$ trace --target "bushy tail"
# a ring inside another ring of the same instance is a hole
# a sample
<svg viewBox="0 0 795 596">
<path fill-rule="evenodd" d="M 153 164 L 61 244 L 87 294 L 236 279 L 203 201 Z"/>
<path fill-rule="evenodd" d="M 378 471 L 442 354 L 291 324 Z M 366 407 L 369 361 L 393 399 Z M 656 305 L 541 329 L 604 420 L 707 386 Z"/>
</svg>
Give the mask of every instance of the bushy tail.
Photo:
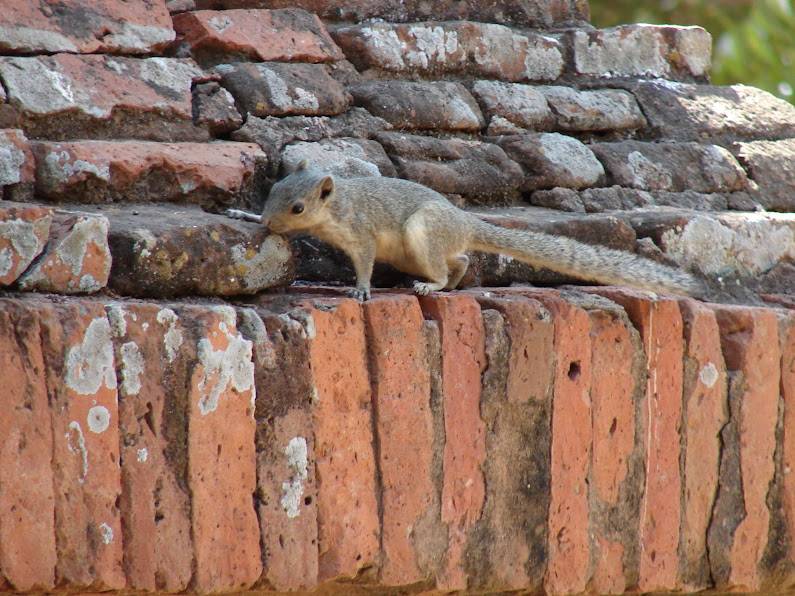
<svg viewBox="0 0 795 596">
<path fill-rule="evenodd" d="M 697 296 L 703 295 L 703 285 L 689 273 L 645 259 L 634 254 L 603 247 L 581 243 L 570 238 L 529 231 L 503 228 L 478 219 L 474 232 L 472 248 L 488 252 L 505 254 L 537 267 L 543 267 L 581 279 L 607 285 L 621 285 L 640 289 Z"/>
</svg>

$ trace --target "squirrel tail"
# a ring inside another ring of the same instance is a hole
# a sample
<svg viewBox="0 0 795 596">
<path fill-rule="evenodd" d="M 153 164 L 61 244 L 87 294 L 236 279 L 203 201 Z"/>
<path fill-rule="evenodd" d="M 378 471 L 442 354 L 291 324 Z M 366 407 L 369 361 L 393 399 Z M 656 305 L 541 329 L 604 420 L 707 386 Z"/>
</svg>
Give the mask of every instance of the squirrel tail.
<svg viewBox="0 0 795 596">
<path fill-rule="evenodd" d="M 704 288 L 701 282 L 688 273 L 641 257 L 634 254 L 600 246 L 581 243 L 570 238 L 523 230 L 503 228 L 478 219 L 474 231 L 472 248 L 480 251 L 505 254 L 536 267 L 542 267 L 581 279 L 607 285 L 621 285 L 640 289 L 688 295 L 698 297 L 703 295 Z"/>
</svg>

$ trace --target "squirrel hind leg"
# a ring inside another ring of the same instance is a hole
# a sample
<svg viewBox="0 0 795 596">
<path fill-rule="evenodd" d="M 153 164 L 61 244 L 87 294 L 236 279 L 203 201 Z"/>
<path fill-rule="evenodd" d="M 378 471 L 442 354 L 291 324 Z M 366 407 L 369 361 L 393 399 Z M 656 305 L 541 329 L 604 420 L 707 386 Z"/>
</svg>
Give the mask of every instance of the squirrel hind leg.
<svg viewBox="0 0 795 596">
<path fill-rule="evenodd" d="M 470 262 L 468 257 L 464 254 L 458 254 L 448 260 L 447 264 L 449 268 L 448 279 L 445 289 L 449 290 L 453 290 L 457 287 L 467 270 Z"/>
</svg>

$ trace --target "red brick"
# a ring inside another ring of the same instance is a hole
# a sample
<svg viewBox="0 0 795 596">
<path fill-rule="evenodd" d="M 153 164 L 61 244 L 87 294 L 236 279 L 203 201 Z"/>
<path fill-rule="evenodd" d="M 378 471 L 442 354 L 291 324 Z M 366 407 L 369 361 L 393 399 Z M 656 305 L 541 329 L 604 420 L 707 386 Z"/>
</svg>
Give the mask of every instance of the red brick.
<svg viewBox="0 0 795 596">
<path fill-rule="evenodd" d="M 738 523 L 731 534 L 731 546 L 728 555 L 729 572 L 727 582 L 729 586 L 750 591 L 759 590 L 761 583 L 758 568 L 768 541 L 770 514 L 766 501 L 769 486 L 775 474 L 774 454 L 776 446 L 775 434 L 778 415 L 778 399 L 781 375 L 781 363 L 778 339 L 778 326 L 775 310 L 728 306 L 715 306 L 715 313 L 720 331 L 722 348 L 727 367 L 732 373 L 729 388 L 732 423 L 737 425 L 739 440 L 739 465 L 743 510 Z M 713 518 L 713 524 L 721 521 Z"/>
<path fill-rule="evenodd" d="M 286 315 L 260 314 L 251 309 L 243 309 L 238 312 L 241 332 L 253 342 L 257 399 L 255 415 L 257 424 L 258 508 L 263 551 L 263 578 L 276 590 L 312 590 L 317 586 L 318 568 L 318 504 L 315 467 L 314 431 L 312 427 L 314 388 L 307 333 L 299 322 Z"/>
<path fill-rule="evenodd" d="M 230 306 L 206 307 L 184 306 L 175 309 L 184 326 L 186 355 L 193 363 L 189 376 L 188 400 L 187 475 L 192 500 L 191 516 L 195 555 L 193 588 L 201 593 L 240 590 L 250 587 L 260 577 L 262 570 L 259 527 L 252 496 L 256 489 L 255 425 L 254 417 L 255 390 L 251 343 L 237 332 L 235 311 Z"/>
<path fill-rule="evenodd" d="M 565 594 L 583 591 L 586 587 L 589 559 L 589 498 L 588 475 L 592 452 L 591 401 L 589 394 L 591 384 L 592 352 L 590 338 L 591 322 L 586 312 L 560 299 L 550 292 L 538 292 L 538 297 L 553 317 L 555 329 L 554 347 L 557 358 L 553 390 L 550 485 L 550 501 L 548 525 L 549 557 L 548 569 L 544 584 L 546 591 L 551 594 Z"/>
<path fill-rule="evenodd" d="M 45 367 L 41 350 L 39 321 L 34 309 L 27 307 L 22 301 L 4 300 L 0 303 L 0 368 L 3 372 L 4 403 L 0 413 L 0 527 L 0 585 L 5 579 L 14 591 L 50 591 L 55 584 L 56 546 L 55 541 L 53 475 L 52 468 L 53 448 L 52 425 L 45 376 Z"/>
<path fill-rule="evenodd" d="M 485 458 L 485 426 L 480 416 L 481 374 L 485 367 L 485 338 L 480 309 L 475 299 L 461 295 L 427 296 L 419 300 L 424 313 L 439 324 L 441 340 L 442 376 L 444 403 L 444 423 L 446 440 L 444 450 L 444 473 L 441 508 L 441 521 L 449 524 L 449 544 L 436 584 L 441 589 L 465 589 L 467 584 L 464 555 L 467 543 L 466 533 L 481 517 L 485 496 L 485 484 L 481 469 Z"/>
<path fill-rule="evenodd" d="M 41 319 L 42 344 L 53 423 L 53 461 L 55 500 L 55 525 L 57 552 L 56 583 L 75 588 L 120 589 L 126 586 L 126 580 L 122 568 L 122 537 L 120 513 L 117 503 L 121 492 L 120 479 L 117 382 L 110 325 L 101 304 L 84 301 L 53 303 L 36 300 Z"/>
<path fill-rule="evenodd" d="M 17 280 L 39 254 L 43 251 L 48 240 L 52 218 L 52 208 L 34 205 L 16 204 L 4 201 L 3 206 L 0 210 L 0 286 L 8 285 Z"/>
<path fill-rule="evenodd" d="M 429 510 L 434 489 L 431 477 L 433 434 L 432 415 L 430 409 L 430 372 L 423 331 L 424 318 L 417 299 L 412 295 L 376 298 L 363 304 L 373 386 L 373 403 L 379 448 L 378 461 L 381 489 L 382 533 L 381 539 L 383 555 L 380 583 L 393 585 L 413 583 L 425 579 L 427 575 L 418 567 L 418 554 L 414 539 L 414 528 Z"/>
<path fill-rule="evenodd" d="M 187 43 L 193 56 L 202 64 L 206 59 L 214 62 L 239 60 L 242 55 L 253 61 L 310 62 L 314 63 L 341 60 L 344 56 L 327 32 L 317 16 L 303 10 L 290 8 L 278 10 L 245 10 L 197 11 L 180 14 L 174 17 L 174 27 L 179 36 L 179 40 Z"/>
<path fill-rule="evenodd" d="M 10 54 L 29 54 L 67 52 L 72 53 L 147 53 L 161 50 L 175 38 L 165 0 L 154 0 L 146 3 L 104 2 L 81 0 L 55 5 L 28 2 L 24 0 L 8 0 L 3 7 L 3 20 L 0 29 L 0 52 Z"/>
<path fill-rule="evenodd" d="M 86 203 L 133 202 L 152 202 L 169 201 L 204 205 L 210 207 L 229 203 L 234 195 L 249 183 L 258 163 L 265 163 L 265 155 L 257 145 L 249 143 L 223 142 L 209 143 L 162 143 L 123 140 L 117 141 L 33 142 L 32 149 L 36 157 L 36 191 L 42 196 L 60 201 L 67 195 L 70 201 Z"/>
<path fill-rule="evenodd" d="M 780 383 L 781 395 L 784 402 L 782 458 L 783 484 L 783 507 L 786 515 L 787 525 L 786 531 L 789 538 L 789 557 L 793 558 L 793 545 L 795 541 L 795 472 L 795 411 L 795 316 L 790 313 L 780 319 L 781 379 Z"/>
<path fill-rule="evenodd" d="M 601 595 L 625 593 L 627 586 L 626 574 L 624 567 L 624 548 L 621 542 L 611 540 L 601 537 L 596 537 L 594 547 L 596 555 L 594 563 L 592 582 L 594 592 Z"/>
<path fill-rule="evenodd" d="M 665 298 L 652 298 L 652 294 L 613 288 L 596 288 L 595 292 L 605 296 L 623 306 L 632 322 L 640 332 L 646 354 L 648 377 L 644 409 L 646 416 L 642 426 L 646 433 L 646 482 L 640 507 L 640 532 L 641 550 L 638 586 L 644 591 L 675 588 L 677 580 L 681 481 L 679 468 L 680 442 L 679 430 L 682 405 L 683 354 L 682 321 L 677 301 Z"/>
<path fill-rule="evenodd" d="M 121 443 L 121 480 L 122 492 L 120 504 L 124 546 L 123 565 L 129 588 L 137 590 L 179 592 L 188 587 L 192 576 L 193 546 L 191 535 L 190 500 L 185 474 L 187 424 L 183 414 L 187 408 L 187 363 L 180 349 L 184 339 L 181 322 L 172 310 L 158 305 L 141 303 L 116 303 L 105 306 L 111 325 L 119 383 L 119 428 Z"/>
<path fill-rule="evenodd" d="M 109 278 L 112 258 L 108 245 L 109 222 L 103 215 L 86 214 L 80 215 L 56 211 L 49 240 L 40 258 L 19 278 L 19 289 L 69 294 L 93 293 L 105 287 Z"/>
<path fill-rule="evenodd" d="M 375 482 L 376 463 L 373 448 L 372 406 L 364 323 L 359 303 L 349 299 L 337 300 L 326 299 L 307 304 L 305 321 L 310 342 L 310 356 L 316 392 L 316 403 L 314 411 L 315 447 L 318 492 L 319 582 L 334 578 L 355 576 L 361 569 L 373 566 L 378 556 L 380 532 Z"/>
<path fill-rule="evenodd" d="M 3 169 L 0 173 L 0 192 L 4 199 L 25 200 L 32 198 L 34 178 L 34 162 L 28 139 L 21 130 L 0 128 L 0 153 L 3 163 Z M 0 104 L 5 103 L 3 92 L 0 92 Z"/>
<path fill-rule="evenodd" d="M 696 591 L 710 587 L 711 583 L 706 539 L 718 487 L 718 475 L 721 450 L 720 431 L 728 421 L 727 384 L 727 373 L 721 349 L 720 336 L 714 312 L 708 307 L 694 300 L 682 300 L 679 304 L 683 319 L 685 344 L 683 377 L 683 491 L 680 545 L 680 574 L 682 587 L 686 590 Z"/>
</svg>

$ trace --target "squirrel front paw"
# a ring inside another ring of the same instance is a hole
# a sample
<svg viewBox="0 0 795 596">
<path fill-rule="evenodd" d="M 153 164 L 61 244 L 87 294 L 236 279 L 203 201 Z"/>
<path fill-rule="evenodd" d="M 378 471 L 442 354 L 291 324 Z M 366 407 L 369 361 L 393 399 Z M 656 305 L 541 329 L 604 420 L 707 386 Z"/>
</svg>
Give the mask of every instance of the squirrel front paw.
<svg viewBox="0 0 795 596">
<path fill-rule="evenodd" d="M 413 287 L 415 293 L 420 296 L 427 296 L 431 291 L 431 289 L 427 283 L 423 282 L 415 281 Z"/>
<path fill-rule="evenodd" d="M 351 290 L 350 295 L 361 302 L 368 300 L 370 300 L 371 296 L 370 289 L 361 289 L 358 288 Z"/>
</svg>

